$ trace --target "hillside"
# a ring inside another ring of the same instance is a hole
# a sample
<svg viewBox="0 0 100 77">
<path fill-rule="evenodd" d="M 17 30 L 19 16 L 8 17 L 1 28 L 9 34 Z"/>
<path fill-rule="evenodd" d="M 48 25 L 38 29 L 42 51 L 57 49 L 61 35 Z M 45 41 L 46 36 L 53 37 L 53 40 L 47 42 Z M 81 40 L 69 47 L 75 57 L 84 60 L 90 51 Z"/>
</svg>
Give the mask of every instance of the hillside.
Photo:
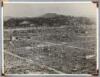
<svg viewBox="0 0 100 77">
<path fill-rule="evenodd" d="M 5 21 L 4 22 L 4 26 L 5 28 L 9 28 L 10 26 L 10 28 L 17 27 L 28 27 L 32 26 L 35 27 L 33 26 L 38 27 L 42 26 L 53 27 L 51 26 L 55 27 L 58 27 L 63 25 L 70 26 L 85 25 L 90 25 L 94 23 L 88 18 L 86 17 L 81 17 L 67 16 L 62 15 L 54 13 L 48 13 L 46 14 L 45 14 L 39 17 L 34 17 L 28 18 L 30 17 L 20 18 L 11 18 Z M 29 23 L 23 24 L 20 23 L 24 22 L 25 22 L 25 21 Z"/>
</svg>

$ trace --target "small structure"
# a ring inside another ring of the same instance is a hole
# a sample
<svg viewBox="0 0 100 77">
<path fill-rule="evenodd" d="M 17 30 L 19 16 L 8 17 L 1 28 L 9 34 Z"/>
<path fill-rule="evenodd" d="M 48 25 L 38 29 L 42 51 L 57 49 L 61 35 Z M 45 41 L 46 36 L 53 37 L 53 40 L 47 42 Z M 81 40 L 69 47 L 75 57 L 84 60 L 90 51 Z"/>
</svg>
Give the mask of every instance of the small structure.
<svg viewBox="0 0 100 77">
<path fill-rule="evenodd" d="M 29 26 L 30 24 L 30 22 L 26 21 L 22 21 L 20 24 L 20 25 L 26 27 L 24 26 Z"/>
<path fill-rule="evenodd" d="M 16 37 L 12 36 L 12 39 L 13 41 L 16 40 Z"/>
<path fill-rule="evenodd" d="M 30 27 L 34 27 L 36 25 L 34 24 L 30 24 Z"/>
</svg>

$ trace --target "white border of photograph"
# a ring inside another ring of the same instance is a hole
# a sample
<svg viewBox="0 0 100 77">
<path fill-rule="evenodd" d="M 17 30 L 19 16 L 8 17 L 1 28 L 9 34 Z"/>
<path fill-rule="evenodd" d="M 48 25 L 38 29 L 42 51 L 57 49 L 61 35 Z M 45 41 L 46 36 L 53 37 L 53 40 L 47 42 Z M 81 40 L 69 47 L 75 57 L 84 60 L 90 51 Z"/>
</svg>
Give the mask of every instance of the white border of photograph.
<svg viewBox="0 0 100 77">
<path fill-rule="evenodd" d="M 13 76 L 19 76 L 17 77 L 22 76 L 27 76 L 38 77 L 42 77 L 49 76 L 47 77 L 51 76 L 50 77 L 56 76 L 60 77 L 58 76 L 67 76 L 65 77 L 70 76 L 76 76 L 74 77 L 80 76 L 84 76 L 89 77 L 93 75 L 89 74 L 5 74 L 4 71 L 4 48 L 3 41 L 4 37 L 3 39 L 3 7 L 1 7 L 2 11 L 1 15 L 2 15 L 1 17 L 2 21 L 2 74 L 3 74 L 8 77 Z M 18 2 L 14 1 L 16 2 L 12 1 L 14 2 L 4 2 L 4 6 L 6 4 L 10 4 L 8 3 L 13 4 L 23 4 L 21 3 L 26 4 L 41 4 L 39 3 L 43 4 L 41 3 L 48 3 L 50 4 L 55 3 L 53 4 L 61 3 L 65 3 L 63 4 L 70 3 L 92 3 L 92 1 L 83 1 L 85 2 L 79 1 L 75 1 L 61 2 L 23 2 L 25 1 Z M 96 28 L 97 32 L 96 31 L 97 37 L 96 35 L 97 39 L 97 58 L 96 62 L 97 66 L 96 64 L 96 69 L 99 69 L 99 12 L 98 14 L 99 10 L 97 7 L 96 12 L 97 10 L 97 15 L 96 19 L 97 17 L 96 22 L 97 20 L 96 24 Z"/>
</svg>

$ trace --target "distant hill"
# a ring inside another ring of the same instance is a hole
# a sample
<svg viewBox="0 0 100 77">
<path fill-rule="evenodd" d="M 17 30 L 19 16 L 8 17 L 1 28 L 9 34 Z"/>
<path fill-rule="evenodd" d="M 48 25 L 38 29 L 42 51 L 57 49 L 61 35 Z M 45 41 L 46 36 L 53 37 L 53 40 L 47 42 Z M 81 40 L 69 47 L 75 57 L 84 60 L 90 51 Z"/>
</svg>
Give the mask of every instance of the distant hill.
<svg viewBox="0 0 100 77">
<path fill-rule="evenodd" d="M 56 13 L 47 13 L 43 15 L 40 17 L 47 18 L 52 18 L 60 16 L 63 16 Z"/>
<path fill-rule="evenodd" d="M 6 21 L 4 23 L 4 27 L 7 27 L 5 28 L 10 27 L 29 27 L 30 25 L 31 24 L 34 24 L 34 26 L 38 27 L 41 26 L 46 26 L 53 27 L 51 26 L 56 27 L 58 27 L 63 25 L 70 26 L 86 25 L 90 25 L 93 24 L 93 20 L 92 22 L 89 18 L 85 17 L 81 17 L 67 16 L 54 13 L 47 13 L 43 15 L 38 17 L 33 17 L 29 18 L 31 17 L 27 17 L 23 18 L 25 17 L 21 18 L 14 18 L 6 17 L 5 19 Z M 29 22 L 30 24 L 27 24 L 26 25 L 24 24 L 25 25 L 19 23 L 21 23 L 25 21 Z"/>
</svg>

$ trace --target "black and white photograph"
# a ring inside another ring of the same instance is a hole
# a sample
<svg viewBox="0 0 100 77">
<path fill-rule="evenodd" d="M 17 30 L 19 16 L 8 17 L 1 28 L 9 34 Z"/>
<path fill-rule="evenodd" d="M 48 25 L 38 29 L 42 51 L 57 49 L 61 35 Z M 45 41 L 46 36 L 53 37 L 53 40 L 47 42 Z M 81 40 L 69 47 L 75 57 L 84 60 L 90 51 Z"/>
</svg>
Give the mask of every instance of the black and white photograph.
<svg viewBox="0 0 100 77">
<path fill-rule="evenodd" d="M 36 3 L 32 2 L 34 3 L 5 3 L 3 9 L 3 40 L 4 48 L 3 46 L 4 52 L 4 73 L 7 74 L 92 74 L 96 72 L 97 68 L 97 8 L 96 4 L 92 3 L 93 2 L 88 3 L 74 2 L 57 3 L 53 2 L 49 3 Z"/>
</svg>

